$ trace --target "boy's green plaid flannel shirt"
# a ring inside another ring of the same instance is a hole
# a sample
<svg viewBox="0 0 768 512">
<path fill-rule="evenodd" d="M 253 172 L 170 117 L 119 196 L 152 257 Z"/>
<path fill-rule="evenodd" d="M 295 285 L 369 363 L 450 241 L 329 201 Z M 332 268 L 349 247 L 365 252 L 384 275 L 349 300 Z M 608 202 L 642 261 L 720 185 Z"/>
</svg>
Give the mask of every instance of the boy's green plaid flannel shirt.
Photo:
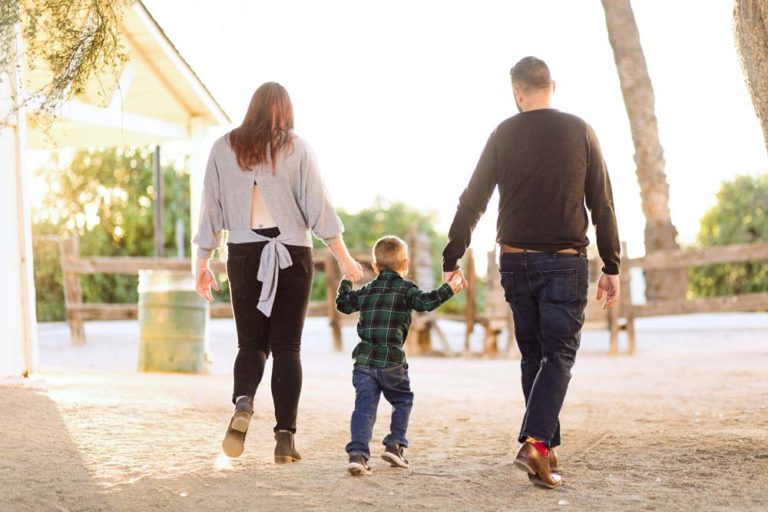
<svg viewBox="0 0 768 512">
<path fill-rule="evenodd" d="M 356 359 L 356 364 L 382 368 L 402 363 L 406 360 L 403 344 L 407 336 L 411 321 L 411 310 L 422 311 L 432 311 L 452 297 L 453 292 L 449 284 L 445 283 L 437 289 L 427 292 L 421 291 L 414 283 L 404 279 L 396 271 L 384 270 L 372 281 L 357 290 L 352 290 L 352 283 L 345 279 L 341 281 L 336 300 L 337 309 L 346 315 L 359 310 L 360 314 L 357 330 L 361 340 L 354 350 L 352 356 Z"/>
</svg>

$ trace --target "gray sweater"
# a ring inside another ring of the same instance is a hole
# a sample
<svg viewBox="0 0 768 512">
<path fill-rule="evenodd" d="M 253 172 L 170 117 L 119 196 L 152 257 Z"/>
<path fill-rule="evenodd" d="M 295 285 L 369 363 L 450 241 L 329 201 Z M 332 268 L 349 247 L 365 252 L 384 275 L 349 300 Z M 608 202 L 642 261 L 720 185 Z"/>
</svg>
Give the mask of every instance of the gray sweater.
<svg viewBox="0 0 768 512">
<path fill-rule="evenodd" d="M 293 150 L 279 157 L 274 174 L 270 163 L 263 164 L 250 171 L 241 170 L 225 135 L 213 143 L 206 170 L 198 230 L 192 242 L 198 246 L 197 257 L 207 259 L 219 244 L 222 230 L 228 230 L 228 243 L 243 243 L 265 241 L 250 229 L 253 182 L 258 184 L 263 198 L 280 231 L 277 241 L 285 245 L 312 247 L 310 231 L 327 243 L 342 234 L 343 226 L 332 205 L 320 174 L 316 158 L 308 143 L 299 137 L 295 137 Z"/>
</svg>

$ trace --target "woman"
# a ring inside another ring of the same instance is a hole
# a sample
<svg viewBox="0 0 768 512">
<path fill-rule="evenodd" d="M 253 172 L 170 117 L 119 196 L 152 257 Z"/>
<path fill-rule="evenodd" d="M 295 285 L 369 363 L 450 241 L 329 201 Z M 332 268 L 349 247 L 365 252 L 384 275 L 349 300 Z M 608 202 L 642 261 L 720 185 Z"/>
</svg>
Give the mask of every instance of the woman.
<svg viewBox="0 0 768 512">
<path fill-rule="evenodd" d="M 197 291 L 206 301 L 213 302 L 211 287 L 219 290 L 208 264 L 212 251 L 218 247 L 222 230 L 228 230 L 227 272 L 238 339 L 238 352 L 234 366 L 234 389 L 232 397 L 235 410 L 222 444 L 224 452 L 231 457 L 240 456 L 253 410 L 253 397 L 262 377 L 267 357 L 272 353 L 274 359 L 271 385 L 275 411 L 275 462 L 297 462 L 300 457 L 294 446 L 297 411 L 302 382 L 300 354 L 301 338 L 312 283 L 313 265 L 311 232 L 325 243 L 335 256 L 345 277 L 360 280 L 363 269 L 349 254 L 342 238 L 343 227 L 328 197 L 313 153 L 308 144 L 293 133 L 293 113 L 290 98 L 282 85 L 269 81 L 256 90 L 242 124 L 214 143 L 207 165 L 198 232 L 193 241 L 198 247 L 196 281 Z"/>
</svg>

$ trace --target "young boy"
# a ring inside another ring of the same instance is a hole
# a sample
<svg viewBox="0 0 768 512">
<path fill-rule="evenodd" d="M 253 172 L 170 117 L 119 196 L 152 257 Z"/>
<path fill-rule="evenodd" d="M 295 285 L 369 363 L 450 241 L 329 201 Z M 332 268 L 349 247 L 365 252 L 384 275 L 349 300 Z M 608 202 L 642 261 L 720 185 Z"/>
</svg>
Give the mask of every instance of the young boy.
<svg viewBox="0 0 768 512">
<path fill-rule="evenodd" d="M 408 374 L 408 367 L 403 347 L 411 322 L 411 310 L 431 312 L 461 289 L 461 280 L 459 276 L 430 292 L 423 292 L 414 283 L 403 279 L 408 270 L 407 244 L 398 237 L 386 236 L 377 241 L 373 250 L 373 267 L 378 277 L 356 291 L 352 291 L 352 283 L 345 279 L 341 281 L 336 300 L 337 309 L 346 315 L 359 310 L 360 314 L 357 331 L 361 340 L 353 351 L 354 360 L 353 383 L 356 391 L 355 408 L 351 418 L 351 442 L 345 447 L 349 456 L 348 471 L 354 475 L 366 475 L 371 473 L 368 461 L 370 457 L 369 446 L 381 393 L 393 407 L 389 434 L 384 440 L 385 450 L 381 457 L 395 467 L 409 468 L 409 464 L 402 451 L 409 445 L 405 436 L 413 400 Z"/>
</svg>

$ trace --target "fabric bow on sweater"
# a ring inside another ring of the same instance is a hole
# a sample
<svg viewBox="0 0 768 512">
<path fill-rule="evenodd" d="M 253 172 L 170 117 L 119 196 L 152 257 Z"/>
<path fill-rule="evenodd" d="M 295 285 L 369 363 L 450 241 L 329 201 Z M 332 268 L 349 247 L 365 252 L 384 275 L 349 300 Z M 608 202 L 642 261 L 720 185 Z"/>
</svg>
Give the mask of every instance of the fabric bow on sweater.
<svg viewBox="0 0 768 512">
<path fill-rule="evenodd" d="M 265 316 L 270 317 L 275 299 L 278 282 L 279 270 L 290 267 L 293 263 L 288 250 L 284 244 L 275 238 L 266 237 L 254 232 L 259 241 L 267 242 L 261 253 L 259 269 L 258 268 L 257 278 L 262 284 L 262 288 L 257 309 L 262 312 Z"/>
</svg>

